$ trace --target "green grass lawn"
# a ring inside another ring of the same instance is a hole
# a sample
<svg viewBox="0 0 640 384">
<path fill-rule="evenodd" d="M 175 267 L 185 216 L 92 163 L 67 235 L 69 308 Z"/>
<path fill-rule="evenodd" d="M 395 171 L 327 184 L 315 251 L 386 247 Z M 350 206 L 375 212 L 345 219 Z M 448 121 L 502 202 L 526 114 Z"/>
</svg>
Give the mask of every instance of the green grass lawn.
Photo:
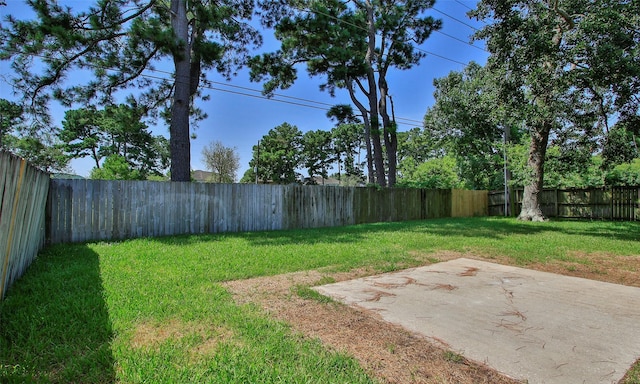
<svg viewBox="0 0 640 384">
<path fill-rule="evenodd" d="M 640 254 L 640 223 L 563 221 L 534 223 L 498 218 L 474 218 L 363 225 L 349 227 L 291 231 L 189 236 L 56 246 L 45 249 L 0 305 L 0 382 L 29 382 L 220 383 L 224 382 L 349 383 L 373 382 L 351 357 L 324 348 L 318 341 L 306 339 L 251 305 L 237 305 L 220 283 L 224 281 L 322 268 L 332 271 L 344 271 L 359 267 L 370 267 L 377 271 L 390 271 L 418 265 L 431 253 L 443 250 L 478 253 L 485 256 L 507 257 L 522 265 L 557 260 L 574 261 L 576 254 L 605 253 L 624 256 Z M 639 372 L 628 383 L 640 383 Z"/>
</svg>

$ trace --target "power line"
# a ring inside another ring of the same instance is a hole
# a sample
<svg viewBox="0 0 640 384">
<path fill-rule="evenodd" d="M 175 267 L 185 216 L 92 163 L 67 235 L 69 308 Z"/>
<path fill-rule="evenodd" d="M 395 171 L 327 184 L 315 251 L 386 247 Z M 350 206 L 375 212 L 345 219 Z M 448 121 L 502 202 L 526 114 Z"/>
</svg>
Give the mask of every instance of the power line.
<svg viewBox="0 0 640 384">
<path fill-rule="evenodd" d="M 470 10 L 473 10 L 473 8 L 469 6 L 458 0 L 453 0 L 457 3 Z"/>
<path fill-rule="evenodd" d="M 274 94 L 274 96 L 298 101 L 290 101 L 281 99 L 274 97 L 269 97 L 262 95 L 262 91 L 258 89 L 219 82 L 213 81 L 209 83 L 254 92 L 260 94 L 253 94 L 215 87 L 208 85 L 201 85 L 201 88 L 214 91 L 222 92 L 269 101 L 325 111 L 329 111 L 334 104 L 327 103 L 314 100 L 301 98 L 280 94 Z M 180 80 L 150 74 L 147 72 L 153 72 L 173 76 L 172 72 L 156 69 L 146 68 L 144 73 L 139 74 L 141 77 L 154 80 L 180 82 Z M 399 125 L 412 126 L 416 124 L 422 125 L 421 121 L 408 118 L 396 117 Z M 91 64 L 90 67 L 97 69 L 97 68 L 114 72 L 121 72 L 116 68 L 102 67 Z M 36 57 L 44 58 L 44 55 L 39 55 L 29 54 Z M 21 52 L 13 52 L 21 55 Z"/>
<path fill-rule="evenodd" d="M 314 10 L 309 9 L 297 8 L 301 11 L 309 13 L 314 13 L 329 17 L 337 21 L 337 22 L 352 26 L 363 31 L 368 32 L 366 28 L 344 20 L 330 14 Z M 465 66 L 468 64 L 457 60 L 449 58 L 439 54 L 426 50 L 414 45 L 414 49 L 416 50 L 435 57 L 458 64 Z M 453 38 L 464 43 L 475 47 L 484 50 L 467 42 L 465 42 L 460 39 Z M 449 37 L 453 37 L 452 36 L 442 33 Z"/>
<path fill-rule="evenodd" d="M 317 106 L 277 99 L 260 95 L 249 94 L 241 92 L 222 89 L 209 86 L 202 86 L 202 88 L 219 91 L 256 98 L 261 99 L 279 102 L 312 108 L 328 111 L 331 108 L 325 108 Z M 336 106 L 334 104 L 308 99 L 301 98 L 275 93 L 272 95 L 279 97 L 306 102 L 308 103 L 331 107 Z M 253 92 L 262 93 L 262 91 L 258 89 L 213 81 L 209 81 L 209 83 Z M 411 123 L 422 125 L 423 121 L 408 118 L 396 117 L 396 121 L 404 121 L 403 125 L 411 125 Z M 172 73 L 165 71 L 148 69 L 148 70 L 172 75 Z M 158 77 L 158 79 L 168 80 L 170 79 Z"/>
<path fill-rule="evenodd" d="M 434 31 L 436 32 L 450 38 L 470 46 L 474 48 L 478 49 L 485 52 L 489 52 L 487 50 L 481 47 L 475 45 L 469 42 L 448 34 L 441 31 Z"/>
<path fill-rule="evenodd" d="M 270 98 L 262 95 L 258 95 L 214 87 L 206 85 L 202 85 L 201 88 L 211 90 L 229 93 L 243 96 L 266 100 L 310 108 L 318 109 L 328 111 L 328 108 L 307 104 L 306 104 L 273 98 Z M 170 79 L 164 77 L 147 74 L 141 74 L 140 76 L 151 79 L 160 80 L 165 81 Z M 321 104 L 325 104 L 330 105 L 330 104 L 318 102 L 311 100 L 307 100 L 312 103 Z M 148 69 L 146 70 L 150 71 L 154 71 L 162 73 L 166 73 L 168 72 Z M 241 88 L 250 90 L 252 89 L 244 87 L 236 86 L 232 86 L 236 88 Z M 284 96 L 294 99 L 298 99 L 294 97 Z M 107 68 L 107 70 L 112 70 L 114 69 Z M 306 99 L 299 99 L 300 100 L 304 100 Z M 217 83 L 220 84 L 225 84 L 221 83 Z"/>
<path fill-rule="evenodd" d="M 274 93 L 271 95 L 275 96 L 293 100 L 299 101 L 332 107 L 334 106 L 334 104 L 322 102 L 314 100 L 291 96 L 286 95 L 279 93 Z M 207 80 L 208 83 L 247 91 L 259 93 L 262 95 L 262 90 L 253 88 L 226 83 Z M 147 71 L 155 72 L 173 76 L 172 72 L 155 69 L 144 69 Z M 215 88 L 207 87 L 209 89 L 213 89 Z M 255 96 L 254 94 L 249 96 Z M 267 98 L 267 97 L 261 96 Z"/>
<path fill-rule="evenodd" d="M 472 29 L 476 31 L 479 31 L 479 29 L 465 22 L 437 9 L 433 7 L 431 9 L 453 20 Z"/>
<path fill-rule="evenodd" d="M 329 109 L 295 102 L 288 102 L 286 101 L 268 97 L 261 95 L 262 91 L 258 89 L 226 83 L 214 81 L 208 81 L 209 83 L 253 92 L 260 93 L 260 95 L 248 94 L 241 92 L 233 91 L 207 86 L 202 86 L 202 88 L 219 91 L 261 99 L 269 100 L 318 109 L 329 111 Z M 335 106 L 335 104 L 327 103 L 314 100 L 295 97 L 282 94 L 275 93 L 272 95 L 279 97 L 300 101 L 308 103 L 331 107 Z M 407 122 L 402 124 L 410 125 L 408 123 L 415 123 L 422 124 L 422 121 L 408 118 L 396 117 L 396 120 L 401 120 Z M 147 69 L 147 71 L 156 72 L 170 75 L 174 75 L 171 72 L 154 69 Z M 146 76 L 162 80 L 170 80 L 166 78 L 148 75 Z"/>
<path fill-rule="evenodd" d="M 259 93 L 259 95 L 236 91 L 213 87 L 209 85 L 201 85 L 201 88 L 265 100 L 327 111 L 333 104 L 307 99 L 295 97 L 277 93 L 272 95 L 276 97 L 267 97 L 262 95 L 262 91 L 257 89 L 213 81 L 209 81 L 208 83 L 242 90 L 246 91 Z M 297 8 L 304 12 L 320 14 L 334 19 L 338 22 L 353 26 L 366 32 L 366 28 L 349 22 L 332 15 L 323 12 L 307 9 Z M 414 46 L 416 50 L 435 57 L 465 66 L 466 63 Z M 486 51 L 486 50 L 463 40 L 440 31 L 435 31 L 445 36 L 480 50 Z M 396 117 L 396 120 L 401 121 L 401 124 L 408 125 L 417 124 L 422 125 L 422 121 L 400 117 Z M 141 77 L 151 78 L 156 80 L 180 82 L 180 80 L 146 74 L 142 73 Z M 145 71 L 165 74 L 171 76 L 175 76 L 171 72 L 147 68 Z M 436 11 L 474 29 L 475 28 L 449 15 L 432 7 Z M 118 69 L 110 68 L 100 68 L 103 69 L 118 72 Z M 279 99 L 277 97 L 292 100 L 296 101 L 290 101 Z M 92 67 L 99 68 L 93 64 Z"/>
<path fill-rule="evenodd" d="M 459 0 L 454 0 L 455 2 L 472 11 L 476 10 L 475 9 L 465 4 Z M 483 20 L 478 20 L 481 22 L 486 25 L 488 25 L 488 23 Z"/>
</svg>

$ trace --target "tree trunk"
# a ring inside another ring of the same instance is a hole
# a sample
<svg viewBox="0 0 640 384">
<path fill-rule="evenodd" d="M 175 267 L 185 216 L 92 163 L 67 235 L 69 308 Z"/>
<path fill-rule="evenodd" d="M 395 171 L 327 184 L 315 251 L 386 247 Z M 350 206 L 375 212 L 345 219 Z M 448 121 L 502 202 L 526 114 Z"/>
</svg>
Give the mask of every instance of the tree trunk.
<svg viewBox="0 0 640 384">
<path fill-rule="evenodd" d="M 544 163 L 551 126 L 551 122 L 546 121 L 537 127 L 531 129 L 531 145 L 529 153 L 528 164 L 532 178 L 530 183 L 524 187 L 524 192 L 521 211 L 517 220 L 530 221 L 545 221 L 547 220 L 541 210 L 540 206 L 539 195 L 542 190 L 544 174 Z"/>
<path fill-rule="evenodd" d="M 390 118 L 387 109 L 388 85 L 386 81 L 386 70 L 379 72 L 378 87 L 380 91 L 379 111 L 382 118 L 383 126 L 383 133 L 385 148 L 387 156 L 388 168 L 388 186 L 392 187 L 396 184 L 397 152 L 397 141 L 396 128 Z"/>
<path fill-rule="evenodd" d="M 376 176 L 376 181 L 379 185 L 384 187 L 387 185 L 386 180 L 383 154 L 382 153 L 382 147 L 380 139 L 380 129 L 378 105 L 377 88 L 373 64 L 375 50 L 376 28 L 374 18 L 373 6 L 370 0 L 365 2 L 367 16 L 368 38 L 368 46 L 365 58 L 367 65 L 367 77 L 369 90 L 368 95 L 370 110 L 371 138 L 373 146 L 373 152 Z"/>
<path fill-rule="evenodd" d="M 91 156 L 95 162 L 97 170 L 98 169 L 100 169 L 100 165 L 99 162 L 100 158 L 98 155 L 97 150 L 94 146 L 91 150 L 92 152 L 92 156 Z"/>
<path fill-rule="evenodd" d="M 189 35 L 189 30 L 186 5 L 186 0 L 171 0 L 171 22 L 174 33 L 175 42 L 177 47 L 173 55 L 175 70 L 175 86 L 171 114 L 170 137 L 171 167 L 171 181 L 190 181 L 190 152 L 189 119 L 191 80 L 191 73 Z"/>
<path fill-rule="evenodd" d="M 369 118 L 369 112 L 361 102 L 356 98 L 353 86 L 353 82 L 348 78 L 347 84 L 347 88 L 349 92 L 350 97 L 352 101 L 356 106 L 360 112 L 362 116 L 365 129 L 365 137 L 367 168 L 367 172 L 368 182 L 373 184 L 375 181 L 372 152 L 371 145 L 371 124 Z"/>
<path fill-rule="evenodd" d="M 547 219 L 541 211 L 539 197 L 543 187 L 544 171 L 544 165 L 549 136 L 553 122 L 547 116 L 553 116 L 553 109 L 548 109 L 552 102 L 551 96 L 554 88 L 553 84 L 556 80 L 555 72 L 559 69 L 558 64 L 552 56 L 541 66 L 546 73 L 547 86 L 541 88 L 547 90 L 536 95 L 536 104 L 543 117 L 538 124 L 531 127 L 531 145 L 527 164 L 531 172 L 532 179 L 529 184 L 525 186 L 523 195 L 522 208 L 517 220 L 530 221 L 546 221 Z M 558 0 L 551 2 L 554 10 L 563 21 L 559 21 L 555 28 L 555 33 L 552 39 L 553 46 L 559 48 L 565 31 L 574 27 L 574 23 L 566 12 L 558 7 Z"/>
</svg>

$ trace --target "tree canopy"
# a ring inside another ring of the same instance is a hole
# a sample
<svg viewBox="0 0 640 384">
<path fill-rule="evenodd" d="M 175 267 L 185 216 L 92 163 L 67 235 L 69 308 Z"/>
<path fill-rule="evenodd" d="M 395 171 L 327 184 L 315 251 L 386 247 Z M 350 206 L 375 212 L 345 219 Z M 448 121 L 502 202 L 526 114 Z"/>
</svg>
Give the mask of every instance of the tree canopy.
<svg viewBox="0 0 640 384">
<path fill-rule="evenodd" d="M 530 145 L 528 167 L 531 173 L 530 183 L 526 184 L 520 220 L 544 220 L 538 201 L 538 195 L 543 185 L 545 156 L 550 139 L 563 138 L 579 147 L 585 143 L 580 141 L 599 129 L 607 130 L 611 120 L 617 115 L 623 120 L 638 115 L 640 84 L 640 36 L 639 21 L 640 3 L 614 0 L 553 0 L 545 1 L 523 0 L 482 0 L 470 15 L 486 21 L 487 25 L 474 36 L 479 39 L 486 39 L 489 52 L 488 70 L 505 75 L 496 77 L 501 103 L 512 105 L 524 112 L 526 127 L 530 134 Z"/>
<path fill-rule="evenodd" d="M 438 148 L 455 158 L 461 177 L 468 189 L 500 189 L 504 182 L 502 173 L 504 142 L 515 139 L 517 143 L 521 134 L 522 119 L 517 110 L 503 106 L 496 91 L 496 76 L 477 63 L 471 62 L 462 72 L 452 71 L 448 76 L 434 80 L 435 92 L 434 91 L 435 104 L 427 110 L 424 121 L 424 132 L 431 146 Z"/>
<path fill-rule="evenodd" d="M 236 181 L 237 173 L 240 165 L 236 147 L 228 147 L 219 141 L 214 141 L 203 148 L 202 152 L 203 160 L 207 169 L 214 173 L 212 182 L 223 183 L 232 183 Z"/>
<path fill-rule="evenodd" d="M 257 177 L 260 182 L 271 182 L 279 184 L 285 184 L 297 182 L 297 177 L 296 170 L 301 162 L 302 154 L 302 133 L 297 127 L 285 122 L 269 131 L 260 141 L 258 145 L 253 147 L 253 157 L 250 163 L 250 167 L 257 170 Z"/>
<path fill-rule="evenodd" d="M 94 163 L 94 168 L 100 169 L 102 160 L 112 155 L 119 155 L 129 167 L 138 172 L 141 177 L 163 174 L 168 166 L 169 160 L 169 144 L 163 136 L 153 136 L 148 127 L 141 119 L 141 112 L 137 109 L 124 104 L 110 106 L 101 110 L 91 108 L 71 110 L 67 111 L 58 135 L 61 142 L 60 147 L 70 158 L 91 157 Z"/>
<path fill-rule="evenodd" d="M 170 125 L 171 175 L 174 181 L 190 181 L 190 117 L 199 116 L 193 100 L 199 96 L 200 85 L 207 82 L 207 71 L 214 70 L 228 78 L 247 61 L 249 48 L 261 44 L 261 35 L 248 22 L 253 13 L 254 2 L 250 0 L 224 0 L 220 1 L 198 0 L 98 0 L 91 4 L 80 6 L 74 2 L 75 9 L 52 1 L 28 0 L 28 4 L 36 14 L 35 20 L 22 21 L 8 15 L 6 26 L 0 32 L 3 43 L 0 49 L 0 59 L 12 61 L 12 67 L 18 75 L 14 79 L 14 88 L 22 95 L 29 112 L 39 116 L 43 125 L 48 125 L 48 108 L 50 100 L 55 99 L 67 106 L 112 105 L 117 95 L 129 93 L 129 101 L 137 103 L 150 119 L 165 115 Z M 87 74 L 88 82 L 68 78 L 72 70 Z M 174 68 L 167 73 L 162 70 L 169 62 Z"/>
<path fill-rule="evenodd" d="M 332 93 L 339 88 L 346 89 L 363 118 L 370 181 L 374 181 L 383 186 L 395 184 L 396 177 L 397 127 L 389 106 L 389 84 L 386 77 L 391 68 L 405 70 L 418 64 L 425 55 L 422 51 L 416 50 L 414 44 L 422 44 L 433 31 L 441 27 L 440 21 L 425 15 L 425 11 L 433 6 L 434 0 L 389 1 L 385 0 L 353 0 L 344 2 L 335 0 L 297 2 L 293 5 L 287 6 L 281 2 L 265 2 L 268 8 L 265 19 L 269 25 L 275 25 L 276 36 L 281 42 L 281 48 L 277 52 L 264 54 L 251 60 L 252 78 L 256 81 L 266 80 L 264 89 L 268 94 L 277 88 L 287 88 L 297 79 L 296 64 L 306 63 L 309 74 L 313 76 L 324 76 L 326 80 L 321 87 Z"/>
<path fill-rule="evenodd" d="M 67 172 L 70 159 L 62 150 L 56 137 L 48 130 L 37 131 L 28 125 L 22 106 L 18 104 L 5 99 L 0 99 L 0 149 L 9 151 L 28 160 L 30 164 L 48 172 Z"/>
</svg>

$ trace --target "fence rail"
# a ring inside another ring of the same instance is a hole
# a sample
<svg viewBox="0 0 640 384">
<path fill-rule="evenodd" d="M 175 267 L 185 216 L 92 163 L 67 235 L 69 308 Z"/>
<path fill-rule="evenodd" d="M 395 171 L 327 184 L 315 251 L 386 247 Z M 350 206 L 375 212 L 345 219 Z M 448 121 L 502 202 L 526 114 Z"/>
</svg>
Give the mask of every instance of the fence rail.
<svg viewBox="0 0 640 384">
<path fill-rule="evenodd" d="M 51 181 L 48 203 L 48 220 L 47 237 L 50 243 L 75 242 L 196 233 L 232 232 L 337 226 L 376 222 L 414 220 L 440 217 L 486 215 L 486 191 L 471 191 L 353 188 L 325 186 L 179 183 L 140 181 L 72 180 L 55 179 Z M 468 202 L 465 196 L 479 196 Z M 465 204 L 452 204 L 464 200 Z"/>
<path fill-rule="evenodd" d="M 601 219 L 614 220 L 640 220 L 640 186 L 635 187 L 616 187 L 581 189 L 544 189 L 540 194 L 539 198 L 542 212 L 548 217 Z M 489 215 L 496 216 L 503 216 L 505 203 L 503 191 L 493 191 L 488 193 L 489 203 Z M 514 190 L 512 201 L 506 204 L 511 206 L 515 216 L 519 214 L 522 202 L 523 190 Z"/>
<path fill-rule="evenodd" d="M 45 208 L 50 179 L 48 174 L 28 165 L 25 160 L 12 155 L 6 152 L 0 151 L 0 275 L 0 300 L 2 300 L 8 289 L 24 272 L 34 259 L 44 243 L 45 237 Z"/>
</svg>

